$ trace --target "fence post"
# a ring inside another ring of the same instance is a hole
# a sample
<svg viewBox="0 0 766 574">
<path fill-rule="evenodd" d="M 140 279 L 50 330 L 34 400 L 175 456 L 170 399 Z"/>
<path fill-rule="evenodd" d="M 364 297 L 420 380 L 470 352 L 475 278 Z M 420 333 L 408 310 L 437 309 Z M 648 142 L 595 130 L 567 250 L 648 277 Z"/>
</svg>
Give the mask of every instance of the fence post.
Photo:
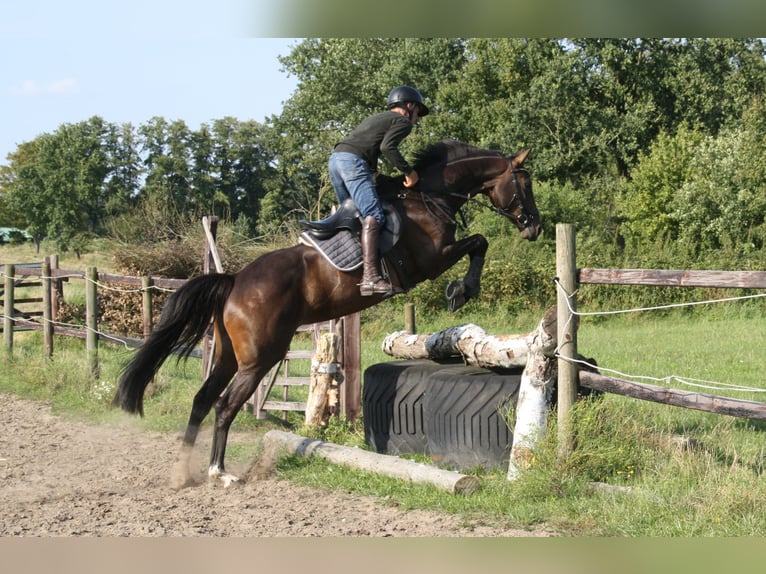
<svg viewBox="0 0 766 574">
<path fill-rule="evenodd" d="M 63 283 L 61 279 L 53 279 L 51 285 L 52 292 L 51 297 L 51 317 L 54 322 L 58 320 L 60 305 L 63 300 Z M 57 254 L 53 254 L 48 257 L 50 257 L 51 275 L 53 275 L 55 271 L 59 269 L 59 258 Z"/>
<path fill-rule="evenodd" d="M 416 334 L 415 312 L 413 303 L 405 303 L 404 308 L 404 330 L 411 334 Z"/>
<path fill-rule="evenodd" d="M 202 221 L 207 240 L 205 246 L 205 252 L 203 260 L 203 274 L 209 274 L 215 272 L 223 273 L 223 268 L 215 245 L 217 234 L 218 221 L 218 216 L 204 216 Z M 211 327 L 202 341 L 202 365 L 203 381 L 207 379 L 212 369 L 212 365 L 214 352 L 214 341 Z"/>
<path fill-rule="evenodd" d="M 47 256 L 43 262 L 41 269 L 41 278 L 43 313 L 43 321 L 44 351 L 46 359 L 52 357 L 54 348 L 53 338 L 54 328 L 53 323 L 51 293 L 52 293 L 51 284 L 52 286 L 50 261 Z"/>
<path fill-rule="evenodd" d="M 5 269 L 4 288 L 4 319 L 3 323 L 4 341 L 4 346 L 9 356 L 12 352 L 13 344 L 13 318 L 14 296 L 14 288 L 15 266 L 12 264 L 6 264 L 4 268 Z"/>
<path fill-rule="evenodd" d="M 89 267 L 86 272 L 86 279 L 85 283 L 86 295 L 86 348 L 88 357 L 88 361 L 91 375 L 96 379 L 99 375 L 98 354 L 98 314 L 97 287 L 98 275 L 96 267 Z"/>
<path fill-rule="evenodd" d="M 343 382 L 340 386 L 340 412 L 350 420 L 354 420 L 360 415 L 361 407 L 361 314 L 357 312 L 350 315 L 344 316 L 340 322 L 343 340 L 342 345 Z"/>
<path fill-rule="evenodd" d="M 576 321 L 569 309 L 576 310 L 576 301 L 574 295 L 576 288 L 576 253 L 574 229 L 573 224 L 556 224 L 556 272 L 560 287 L 557 291 L 557 305 L 558 375 L 557 408 L 558 434 L 558 453 L 560 458 L 565 458 L 571 453 L 573 446 L 573 437 L 569 412 L 576 401 L 577 393 L 577 365 L 571 360 L 577 357 Z"/>
<path fill-rule="evenodd" d="M 152 280 L 150 276 L 144 276 L 142 279 L 142 297 L 143 335 L 144 339 L 148 338 L 153 329 L 153 303 L 151 290 Z"/>
</svg>

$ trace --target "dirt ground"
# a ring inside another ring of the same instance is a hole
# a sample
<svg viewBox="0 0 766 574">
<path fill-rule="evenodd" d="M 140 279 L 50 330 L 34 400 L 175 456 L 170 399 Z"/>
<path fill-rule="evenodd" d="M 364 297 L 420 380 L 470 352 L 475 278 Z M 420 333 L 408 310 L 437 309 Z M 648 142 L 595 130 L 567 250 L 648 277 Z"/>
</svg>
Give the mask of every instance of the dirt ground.
<svg viewBox="0 0 766 574">
<path fill-rule="evenodd" d="M 551 532 L 506 529 L 486 524 L 468 524 L 459 518 L 433 511 L 404 511 L 386 504 L 382 499 L 316 490 L 270 476 L 255 478 L 250 469 L 228 469 L 249 478 L 227 489 L 203 481 L 209 445 L 203 436 L 197 446 L 194 467 L 199 467 L 200 483 L 177 491 L 170 487 L 170 477 L 180 443 L 178 434 L 149 432 L 130 425 L 90 425 L 53 415 L 48 405 L 0 393 L 0 537 L 420 537 L 512 537 L 551 536 Z"/>
</svg>

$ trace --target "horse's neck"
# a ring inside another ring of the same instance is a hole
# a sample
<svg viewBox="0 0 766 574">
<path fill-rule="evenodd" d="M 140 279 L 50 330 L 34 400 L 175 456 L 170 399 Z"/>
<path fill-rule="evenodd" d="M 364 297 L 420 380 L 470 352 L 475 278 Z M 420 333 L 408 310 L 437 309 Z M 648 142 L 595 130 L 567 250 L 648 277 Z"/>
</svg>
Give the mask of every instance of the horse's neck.
<svg viewBox="0 0 766 574">
<path fill-rule="evenodd" d="M 376 177 L 376 188 L 379 196 L 383 199 L 391 199 L 397 195 L 403 188 L 403 179 L 401 176 L 397 177 L 393 177 L 381 174 Z"/>
</svg>

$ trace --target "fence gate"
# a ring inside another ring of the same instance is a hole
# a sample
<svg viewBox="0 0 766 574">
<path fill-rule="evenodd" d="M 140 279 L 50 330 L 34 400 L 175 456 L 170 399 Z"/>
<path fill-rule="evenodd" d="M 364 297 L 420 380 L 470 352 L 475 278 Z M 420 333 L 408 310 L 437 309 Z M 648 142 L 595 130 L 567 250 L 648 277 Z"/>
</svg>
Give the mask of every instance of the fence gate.
<svg viewBox="0 0 766 574">
<path fill-rule="evenodd" d="M 10 310 L 3 311 L 9 317 L 9 321 L 0 322 L 0 332 L 4 331 L 4 323 L 11 323 L 13 331 L 23 331 L 35 328 L 24 324 L 27 321 L 33 321 L 35 317 L 43 317 L 42 297 L 18 296 L 16 290 L 43 287 L 40 277 L 42 273 L 42 265 L 38 263 L 29 263 L 25 264 L 0 265 L 0 272 L 5 280 L 0 283 L 0 300 L 11 306 Z"/>
</svg>

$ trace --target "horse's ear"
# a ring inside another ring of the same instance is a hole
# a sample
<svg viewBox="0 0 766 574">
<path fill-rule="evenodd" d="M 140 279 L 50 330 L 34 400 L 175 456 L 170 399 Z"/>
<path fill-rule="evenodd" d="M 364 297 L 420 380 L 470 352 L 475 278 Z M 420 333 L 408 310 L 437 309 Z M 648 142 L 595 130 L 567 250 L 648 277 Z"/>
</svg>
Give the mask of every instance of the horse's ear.
<svg viewBox="0 0 766 574">
<path fill-rule="evenodd" d="M 531 150 L 525 149 L 520 151 L 511 157 L 512 168 L 518 168 L 522 166 L 526 160 Z"/>
</svg>

